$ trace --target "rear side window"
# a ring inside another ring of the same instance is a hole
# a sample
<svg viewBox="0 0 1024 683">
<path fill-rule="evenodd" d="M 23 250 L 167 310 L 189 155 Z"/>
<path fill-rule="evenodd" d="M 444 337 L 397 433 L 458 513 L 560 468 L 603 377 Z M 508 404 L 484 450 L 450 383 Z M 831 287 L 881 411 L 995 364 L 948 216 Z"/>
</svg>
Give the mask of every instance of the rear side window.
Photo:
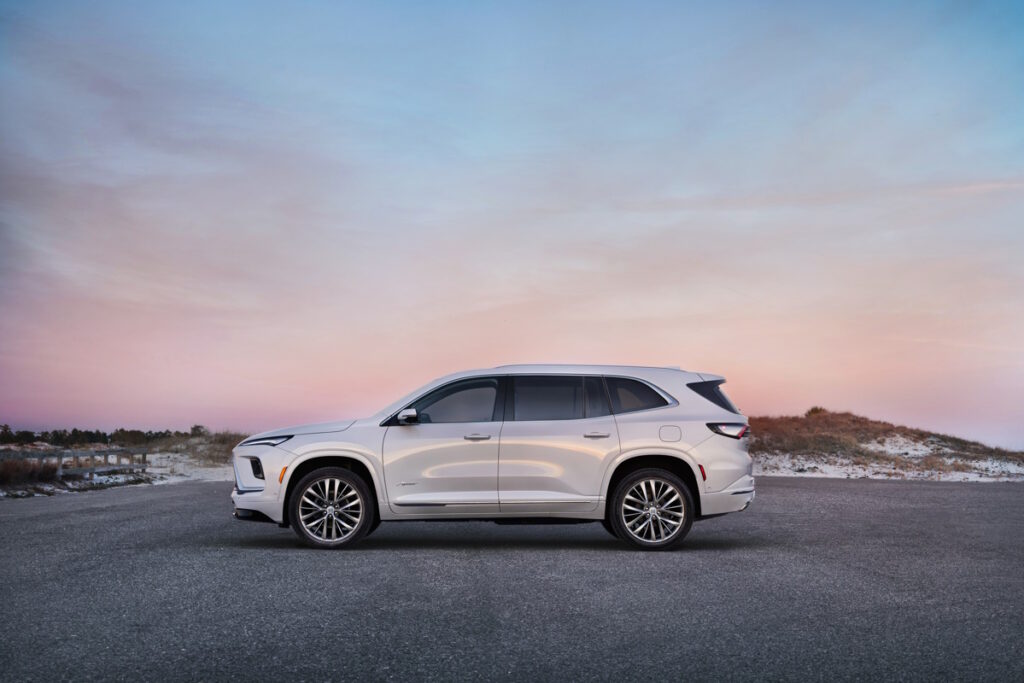
<svg viewBox="0 0 1024 683">
<path fill-rule="evenodd" d="M 611 413 L 606 392 L 604 388 L 602 378 L 598 377 L 585 377 L 585 384 L 586 408 L 586 417 L 590 418 L 595 417 L 606 416 Z"/>
<path fill-rule="evenodd" d="M 649 386 L 642 382 L 632 379 L 608 377 L 606 380 L 611 400 L 612 411 L 616 414 L 632 412 L 665 406 L 669 403 L 659 394 Z"/>
<path fill-rule="evenodd" d="M 512 378 L 513 384 L 513 420 L 522 421 L 561 420 L 582 418 L 584 414 L 583 376 L 517 376 Z"/>
<path fill-rule="evenodd" d="M 431 393 L 411 405 L 417 410 L 419 423 L 452 423 L 492 421 L 499 384 L 497 378 L 474 378 L 449 384 Z"/>
</svg>

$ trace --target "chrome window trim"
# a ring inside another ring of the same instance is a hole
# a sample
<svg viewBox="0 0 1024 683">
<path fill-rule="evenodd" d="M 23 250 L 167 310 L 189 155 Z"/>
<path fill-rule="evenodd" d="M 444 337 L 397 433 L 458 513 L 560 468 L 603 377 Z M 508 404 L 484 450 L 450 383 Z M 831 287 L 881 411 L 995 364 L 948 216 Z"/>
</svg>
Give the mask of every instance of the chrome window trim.
<svg viewBox="0 0 1024 683">
<path fill-rule="evenodd" d="M 630 415 L 675 407 L 680 404 L 672 395 L 646 379 L 637 376 L 616 374 L 616 375 L 584 373 L 548 372 L 521 372 L 523 373 L 483 374 L 455 379 L 421 393 L 380 422 L 379 426 L 386 427 L 401 411 L 410 407 L 431 393 L 445 388 L 457 383 L 481 379 L 504 379 L 509 380 L 516 377 L 531 377 L 538 376 L 561 377 L 597 377 L 603 380 L 610 378 L 636 381 L 647 386 L 660 396 L 666 401 L 666 405 L 619 413 L 610 412 L 609 416 Z M 552 421 L 565 422 L 592 419 L 585 416 L 581 418 L 569 418 L 562 420 L 513 420 L 519 422 L 541 422 Z M 467 422 L 463 423 L 442 423 L 445 424 L 474 424 Z M 488 422 L 505 422 L 501 420 L 491 420 Z"/>
</svg>

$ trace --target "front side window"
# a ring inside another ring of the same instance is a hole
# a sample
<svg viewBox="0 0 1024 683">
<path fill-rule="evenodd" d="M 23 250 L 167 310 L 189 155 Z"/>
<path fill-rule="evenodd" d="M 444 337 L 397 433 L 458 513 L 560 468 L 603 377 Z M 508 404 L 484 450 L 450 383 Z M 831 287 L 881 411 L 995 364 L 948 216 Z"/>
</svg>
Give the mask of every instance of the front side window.
<svg viewBox="0 0 1024 683">
<path fill-rule="evenodd" d="M 611 401 L 611 406 L 614 413 L 619 414 L 660 407 L 668 405 L 668 401 L 645 383 L 632 379 L 607 377 L 606 381 Z"/>
<path fill-rule="evenodd" d="M 583 376 L 518 376 L 513 378 L 512 419 L 518 421 L 532 421 L 578 419 L 582 418 L 584 414 Z"/>
<path fill-rule="evenodd" d="M 437 389 L 409 406 L 417 410 L 419 423 L 442 423 L 485 422 L 493 420 L 496 399 L 498 394 L 498 380 L 494 378 L 474 378 L 453 383 Z"/>
</svg>

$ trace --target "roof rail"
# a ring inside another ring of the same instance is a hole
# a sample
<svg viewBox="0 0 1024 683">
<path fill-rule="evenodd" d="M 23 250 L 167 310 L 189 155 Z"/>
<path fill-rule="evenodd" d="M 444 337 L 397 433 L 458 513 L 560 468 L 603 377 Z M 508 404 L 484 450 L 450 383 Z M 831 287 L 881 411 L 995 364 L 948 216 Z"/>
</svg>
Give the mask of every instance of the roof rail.
<svg viewBox="0 0 1024 683">
<path fill-rule="evenodd" d="M 530 367 L 568 367 L 581 368 L 585 367 L 604 368 L 629 368 L 656 369 L 661 370 L 666 369 L 686 372 L 679 366 L 656 366 L 621 364 L 578 363 L 577 363 L 512 363 L 495 366 L 493 369 L 498 369 L 529 366 Z"/>
</svg>

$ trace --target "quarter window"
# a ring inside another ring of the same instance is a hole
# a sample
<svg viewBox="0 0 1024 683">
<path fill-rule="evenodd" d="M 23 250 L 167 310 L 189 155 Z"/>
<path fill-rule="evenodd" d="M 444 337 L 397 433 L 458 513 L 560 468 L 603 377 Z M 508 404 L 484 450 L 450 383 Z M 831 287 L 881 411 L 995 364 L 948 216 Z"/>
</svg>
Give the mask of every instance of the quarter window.
<svg viewBox="0 0 1024 683">
<path fill-rule="evenodd" d="M 432 392 L 411 405 L 417 411 L 419 423 L 442 423 L 485 422 L 492 421 L 499 384 L 497 378 L 475 378 L 453 383 Z"/>
<path fill-rule="evenodd" d="M 518 376 L 513 378 L 513 419 L 517 421 L 530 421 L 580 419 L 584 414 L 583 376 Z"/>
<path fill-rule="evenodd" d="M 632 379 L 607 377 L 606 380 L 611 400 L 612 411 L 616 414 L 632 412 L 665 406 L 667 402 L 664 398 L 645 383 Z"/>
</svg>

